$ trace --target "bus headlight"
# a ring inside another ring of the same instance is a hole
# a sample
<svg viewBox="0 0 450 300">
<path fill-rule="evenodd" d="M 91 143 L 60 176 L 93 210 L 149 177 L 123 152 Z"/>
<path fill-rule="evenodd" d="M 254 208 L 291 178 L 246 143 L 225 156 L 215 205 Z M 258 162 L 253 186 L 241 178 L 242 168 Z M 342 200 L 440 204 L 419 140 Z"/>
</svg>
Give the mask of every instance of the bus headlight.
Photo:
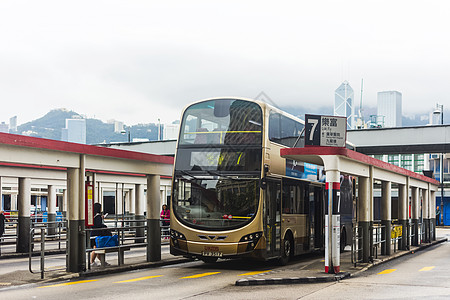
<svg viewBox="0 0 450 300">
<path fill-rule="evenodd" d="M 187 241 L 185 236 L 181 233 L 172 229 L 170 232 L 171 239 L 170 240 L 172 246 L 187 252 Z"/>
<path fill-rule="evenodd" d="M 240 239 L 239 244 L 240 242 L 239 248 L 243 250 L 244 247 L 245 249 L 245 251 L 249 251 L 253 250 L 262 236 L 262 232 L 255 232 L 257 233 L 252 233 L 244 236 Z"/>
<path fill-rule="evenodd" d="M 181 233 L 172 229 L 171 230 L 171 238 L 173 239 L 186 240 L 185 236 Z"/>
</svg>

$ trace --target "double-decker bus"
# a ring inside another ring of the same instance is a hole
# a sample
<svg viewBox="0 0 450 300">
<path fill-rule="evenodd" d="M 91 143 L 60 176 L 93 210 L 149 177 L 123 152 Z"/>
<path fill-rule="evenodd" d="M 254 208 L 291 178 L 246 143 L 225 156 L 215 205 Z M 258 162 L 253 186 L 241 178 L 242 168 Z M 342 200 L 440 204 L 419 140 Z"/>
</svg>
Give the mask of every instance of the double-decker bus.
<svg viewBox="0 0 450 300">
<path fill-rule="evenodd" d="M 323 248 L 324 242 L 324 176 L 322 167 L 280 158 L 280 148 L 294 146 L 304 127 L 304 121 L 263 102 L 240 98 L 213 98 L 193 103 L 183 110 L 176 153 L 173 179 L 170 254 L 200 259 L 206 262 L 214 262 L 219 258 L 232 258 L 245 257 L 265 260 L 276 258 L 284 265 L 295 255 Z"/>
</svg>

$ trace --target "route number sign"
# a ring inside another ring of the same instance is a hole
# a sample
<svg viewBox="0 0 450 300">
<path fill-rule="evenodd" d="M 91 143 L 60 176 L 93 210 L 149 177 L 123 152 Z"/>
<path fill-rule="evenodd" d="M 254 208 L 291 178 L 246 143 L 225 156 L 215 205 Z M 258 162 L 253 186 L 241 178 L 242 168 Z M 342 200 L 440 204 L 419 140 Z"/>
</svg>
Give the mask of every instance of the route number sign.
<svg viewBox="0 0 450 300">
<path fill-rule="evenodd" d="M 346 147 L 346 137 L 347 121 L 346 117 L 335 116 L 331 116 L 311 115 L 305 114 L 305 146 L 319 146 L 342 147 Z"/>
</svg>

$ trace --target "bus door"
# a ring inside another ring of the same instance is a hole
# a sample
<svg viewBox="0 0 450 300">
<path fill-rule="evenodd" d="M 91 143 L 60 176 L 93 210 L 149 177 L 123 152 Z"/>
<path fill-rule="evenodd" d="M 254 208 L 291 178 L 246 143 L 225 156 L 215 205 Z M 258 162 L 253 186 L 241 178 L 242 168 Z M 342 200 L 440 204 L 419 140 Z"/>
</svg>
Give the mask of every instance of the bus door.
<svg viewBox="0 0 450 300">
<path fill-rule="evenodd" d="M 278 256 L 280 255 L 281 233 L 281 180 L 271 179 L 267 178 L 267 183 L 265 192 L 264 207 L 264 226 L 266 241 L 267 258 Z"/>
<path fill-rule="evenodd" d="M 319 249 L 324 247 L 324 237 L 325 215 L 325 204 L 324 191 L 323 187 L 311 186 L 313 193 L 310 193 L 310 200 L 314 200 L 314 209 L 311 211 L 314 216 L 314 247 Z"/>
</svg>

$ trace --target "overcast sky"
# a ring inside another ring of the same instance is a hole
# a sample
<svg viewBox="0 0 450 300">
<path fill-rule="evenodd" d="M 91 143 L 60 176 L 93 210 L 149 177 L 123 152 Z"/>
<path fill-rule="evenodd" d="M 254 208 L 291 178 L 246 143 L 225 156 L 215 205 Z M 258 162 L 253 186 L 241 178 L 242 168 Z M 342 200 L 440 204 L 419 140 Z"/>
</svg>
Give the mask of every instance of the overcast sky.
<svg viewBox="0 0 450 300">
<path fill-rule="evenodd" d="M 364 78 L 363 102 L 367 106 L 376 106 L 376 92 L 395 89 L 403 94 L 403 114 L 431 112 L 437 102 L 450 106 L 450 1 L 317 1 L 212 1 L 150 1 L 94 1 L 40 1 L 0 0 L 0 119 L 8 123 L 10 117 L 17 115 L 19 124 L 41 117 L 51 109 L 66 108 L 91 117 L 121 120 L 128 124 L 158 122 L 167 123 L 179 118 L 182 108 L 192 101 L 217 96 L 240 96 L 254 98 L 263 90 L 278 106 L 332 106 L 334 99 L 334 91 L 343 80 L 348 80 L 355 91 L 355 100 L 359 104 L 361 78 Z"/>
</svg>

